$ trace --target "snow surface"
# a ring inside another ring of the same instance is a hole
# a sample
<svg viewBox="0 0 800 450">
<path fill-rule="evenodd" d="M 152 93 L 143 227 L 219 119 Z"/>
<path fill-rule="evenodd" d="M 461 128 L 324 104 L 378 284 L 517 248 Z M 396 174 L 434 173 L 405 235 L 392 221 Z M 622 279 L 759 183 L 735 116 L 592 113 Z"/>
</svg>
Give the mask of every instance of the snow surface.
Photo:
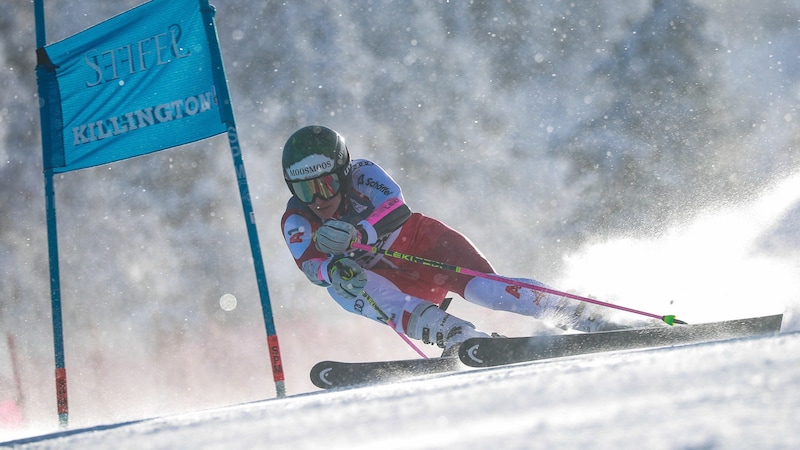
<svg viewBox="0 0 800 450">
<path fill-rule="evenodd" d="M 393 333 L 342 311 L 296 270 L 275 227 L 286 202 L 284 182 L 273 172 L 280 142 L 299 124 L 326 123 L 348 135 L 352 151 L 380 162 L 400 181 L 411 205 L 465 231 L 505 275 L 534 277 L 571 292 L 695 322 L 771 314 L 800 299 L 800 175 L 798 163 L 798 3 L 779 0 L 584 2 L 447 2 L 384 2 L 376 15 L 373 2 L 329 1 L 312 12 L 304 2 L 218 1 L 218 24 L 263 240 L 290 398 L 274 400 L 252 267 L 241 254 L 247 243 L 226 138 L 65 176 L 57 181 L 70 404 L 70 432 L 56 432 L 44 210 L 33 206 L 43 197 L 35 88 L 33 15 L 30 1 L 7 2 L 2 14 L 0 118 L 0 183 L 4 191 L 0 247 L 0 332 L 15 335 L 20 357 L 22 425 L 0 430 L 0 446 L 39 448 L 438 447 L 799 448 L 793 413 L 797 412 L 797 334 L 748 341 L 577 358 L 336 392 L 315 393 L 305 373 L 319 358 L 413 357 Z M 48 0 L 49 38 L 61 39 L 142 1 Z M 532 333 L 530 319 L 494 315 L 457 299 L 450 310 L 489 331 Z M 679 46 L 649 38 L 675 6 L 704 35 L 684 34 Z M 632 105 L 644 120 L 597 128 L 614 109 L 609 104 Z M 0 340 L 0 403 L 10 395 L 11 357 Z M 566 167 L 595 157 L 603 169 L 571 180 Z M 622 156 L 639 161 L 632 175 L 619 170 Z M 675 69 L 654 63 L 675 58 L 690 61 Z M 711 90 L 684 97 L 682 87 L 699 85 Z M 528 204 L 520 208 L 518 186 L 530 187 Z M 225 294 L 236 294 L 238 307 L 222 300 Z M 538 167 L 534 176 L 515 167 Z"/>
<path fill-rule="evenodd" d="M 772 336 L 673 347 L 582 356 L 489 369 L 473 369 L 388 384 L 299 395 L 198 412 L 68 431 L 1 444 L 13 448 L 133 448 L 137 449 L 176 448 L 346 448 L 350 449 L 431 448 L 626 448 L 800 448 L 796 416 L 800 409 L 800 333 L 794 331 Z M 798 327 L 791 315 L 784 320 L 784 329 Z"/>
</svg>

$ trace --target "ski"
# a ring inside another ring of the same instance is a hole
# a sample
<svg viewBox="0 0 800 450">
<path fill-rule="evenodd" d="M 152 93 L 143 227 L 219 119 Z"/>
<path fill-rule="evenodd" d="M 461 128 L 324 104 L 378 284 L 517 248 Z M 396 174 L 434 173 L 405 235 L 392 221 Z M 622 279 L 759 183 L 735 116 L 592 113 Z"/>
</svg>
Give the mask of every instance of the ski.
<svg viewBox="0 0 800 450">
<path fill-rule="evenodd" d="M 439 358 L 362 362 L 323 361 L 318 363 L 311 369 L 310 376 L 312 383 L 319 388 L 328 389 L 380 382 L 392 381 L 413 376 L 438 373 L 457 370 L 460 366 L 458 357 Z"/>
<path fill-rule="evenodd" d="M 392 381 L 410 377 L 459 370 L 459 360 L 470 367 L 486 367 L 553 358 L 608 351 L 659 347 L 712 341 L 776 333 L 780 330 L 782 315 L 769 316 L 699 324 L 575 334 L 504 338 L 473 338 L 466 341 L 459 349 L 459 358 L 440 358 L 357 362 L 323 361 L 316 364 L 310 371 L 310 377 L 313 384 L 322 389 L 329 389 Z"/>
<path fill-rule="evenodd" d="M 776 333 L 780 331 L 782 314 L 769 316 L 690 325 L 677 325 L 669 327 L 643 328 L 591 333 L 505 338 L 472 338 L 464 342 L 459 350 L 459 358 L 465 365 L 473 367 L 487 367 L 582 354 L 621 350 L 678 345 Z"/>
</svg>

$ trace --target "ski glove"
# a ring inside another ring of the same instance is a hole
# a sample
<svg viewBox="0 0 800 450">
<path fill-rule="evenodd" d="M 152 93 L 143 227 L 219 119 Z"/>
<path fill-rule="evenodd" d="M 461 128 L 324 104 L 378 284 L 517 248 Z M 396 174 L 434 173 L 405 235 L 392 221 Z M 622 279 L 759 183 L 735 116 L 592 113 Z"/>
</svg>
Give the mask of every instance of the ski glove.
<svg viewBox="0 0 800 450">
<path fill-rule="evenodd" d="M 359 233 L 355 226 L 347 222 L 336 220 L 329 220 L 318 229 L 314 235 L 314 241 L 317 249 L 324 253 L 335 255 L 341 255 L 346 253 L 353 242 L 359 239 Z"/>
<path fill-rule="evenodd" d="M 367 275 L 363 268 L 354 261 L 348 258 L 343 258 L 329 264 L 329 277 L 333 287 L 337 294 L 347 299 L 353 299 L 362 293 L 367 280 Z"/>
</svg>

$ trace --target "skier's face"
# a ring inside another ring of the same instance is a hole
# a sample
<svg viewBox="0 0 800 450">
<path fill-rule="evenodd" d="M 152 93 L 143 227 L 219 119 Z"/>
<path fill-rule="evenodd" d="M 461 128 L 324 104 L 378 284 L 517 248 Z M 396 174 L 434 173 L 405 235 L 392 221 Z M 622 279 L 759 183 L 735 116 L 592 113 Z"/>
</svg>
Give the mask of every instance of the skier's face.
<svg viewBox="0 0 800 450">
<path fill-rule="evenodd" d="M 314 213 L 323 221 L 332 218 L 341 205 L 342 196 L 341 192 L 327 200 L 322 200 L 319 196 L 315 196 L 313 202 L 308 205 Z"/>
</svg>

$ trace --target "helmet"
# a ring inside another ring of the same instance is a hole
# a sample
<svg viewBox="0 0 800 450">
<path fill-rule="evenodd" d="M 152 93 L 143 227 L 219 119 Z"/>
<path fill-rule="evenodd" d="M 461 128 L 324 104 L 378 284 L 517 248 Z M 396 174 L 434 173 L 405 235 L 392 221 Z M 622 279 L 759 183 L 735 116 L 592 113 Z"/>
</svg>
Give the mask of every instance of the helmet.
<svg viewBox="0 0 800 450">
<path fill-rule="evenodd" d="M 343 137 L 333 130 L 323 126 L 309 126 L 300 129 L 293 134 L 284 145 L 282 159 L 283 174 L 287 184 L 292 193 L 305 203 L 312 203 L 314 196 L 319 196 L 324 200 L 330 199 L 349 185 L 350 165 L 350 157 Z"/>
</svg>

